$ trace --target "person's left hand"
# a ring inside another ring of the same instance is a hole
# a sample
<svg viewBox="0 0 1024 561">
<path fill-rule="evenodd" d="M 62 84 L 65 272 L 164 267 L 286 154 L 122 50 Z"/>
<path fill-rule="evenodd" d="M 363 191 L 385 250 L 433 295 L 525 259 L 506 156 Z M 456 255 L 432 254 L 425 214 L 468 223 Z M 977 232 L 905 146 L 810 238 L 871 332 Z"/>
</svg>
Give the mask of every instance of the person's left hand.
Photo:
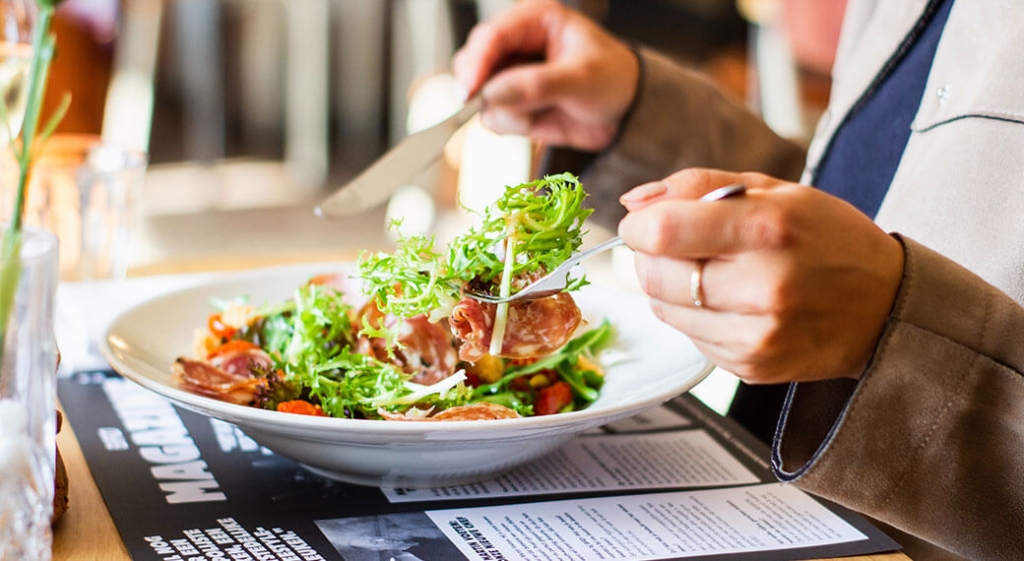
<svg viewBox="0 0 1024 561">
<path fill-rule="evenodd" d="M 496 133 L 528 135 L 532 140 L 545 145 L 571 147 L 588 151 L 601 151 L 612 141 L 638 91 L 639 59 L 624 42 L 613 36 L 590 18 L 554 0 L 524 0 L 515 3 L 501 14 L 476 26 L 452 61 L 454 74 L 470 94 L 479 91 L 485 103 L 480 116 L 483 125 Z"/>
<path fill-rule="evenodd" d="M 738 174 L 702 169 L 687 169 L 660 181 L 642 185 L 623 195 L 621 202 L 629 212 L 619 225 L 619 233 L 636 252 L 635 264 L 642 289 L 652 298 L 652 309 L 659 318 L 688 335 L 711 361 L 750 383 L 774 383 L 860 376 L 870 360 L 893 305 L 903 273 L 903 245 L 846 202 L 815 189 L 757 174 Z M 740 181 L 749 187 L 745 195 L 712 202 L 697 202 L 698 197 L 719 187 Z M 691 275 L 702 261 L 702 307 L 695 306 L 691 293 Z"/>
</svg>

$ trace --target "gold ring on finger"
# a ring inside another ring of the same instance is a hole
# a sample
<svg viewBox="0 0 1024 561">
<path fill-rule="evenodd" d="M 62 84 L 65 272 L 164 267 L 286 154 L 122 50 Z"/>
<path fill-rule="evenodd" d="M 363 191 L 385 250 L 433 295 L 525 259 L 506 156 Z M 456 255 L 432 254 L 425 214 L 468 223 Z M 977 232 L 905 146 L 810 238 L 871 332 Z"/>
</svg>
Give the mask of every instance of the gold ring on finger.
<svg viewBox="0 0 1024 561">
<path fill-rule="evenodd" d="M 696 262 L 696 266 L 691 274 L 690 283 L 690 295 L 695 307 L 699 308 L 704 306 L 705 300 L 703 286 L 703 274 L 706 261 L 702 259 Z"/>
</svg>

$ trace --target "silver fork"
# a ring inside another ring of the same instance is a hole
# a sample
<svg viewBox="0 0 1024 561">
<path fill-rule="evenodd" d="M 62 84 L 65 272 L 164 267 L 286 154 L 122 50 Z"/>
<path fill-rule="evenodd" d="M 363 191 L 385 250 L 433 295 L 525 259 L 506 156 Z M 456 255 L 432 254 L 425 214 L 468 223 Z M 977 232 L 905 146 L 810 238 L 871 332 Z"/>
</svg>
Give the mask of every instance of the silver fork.
<svg viewBox="0 0 1024 561">
<path fill-rule="evenodd" d="M 464 291 L 464 296 L 482 302 L 496 304 L 547 297 L 562 291 L 568 286 L 568 276 L 571 270 L 581 262 L 587 258 L 625 243 L 621 237 L 616 236 L 584 251 L 576 253 L 546 275 L 534 281 L 519 291 L 505 298 L 484 293 L 469 291 Z M 746 190 L 746 186 L 742 184 L 735 184 L 719 188 L 706 194 L 699 199 L 703 202 L 714 201 L 743 194 Z"/>
<path fill-rule="evenodd" d="M 509 297 L 503 298 L 483 293 L 468 291 L 464 292 L 464 296 L 483 302 L 497 304 L 521 300 L 536 299 L 554 295 L 566 288 L 570 270 L 586 258 L 625 243 L 621 237 L 616 236 L 587 250 L 574 254 L 560 265 L 550 272 Z"/>
</svg>

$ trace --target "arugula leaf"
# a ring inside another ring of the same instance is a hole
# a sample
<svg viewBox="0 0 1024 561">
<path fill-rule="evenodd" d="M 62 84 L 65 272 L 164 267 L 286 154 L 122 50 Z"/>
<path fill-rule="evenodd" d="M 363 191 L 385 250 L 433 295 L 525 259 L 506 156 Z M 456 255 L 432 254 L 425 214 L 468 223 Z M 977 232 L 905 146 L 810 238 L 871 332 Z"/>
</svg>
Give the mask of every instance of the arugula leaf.
<svg viewBox="0 0 1024 561">
<path fill-rule="evenodd" d="M 357 276 L 363 281 L 364 293 L 373 298 L 382 311 L 400 318 L 409 318 L 434 312 L 446 314 L 459 298 L 459 286 L 454 283 L 449 269 L 445 267 L 440 254 L 435 251 L 433 237 L 419 236 L 399 237 L 396 251 L 392 254 L 382 253 L 360 256 Z M 431 318 L 436 321 L 442 317 Z"/>
<path fill-rule="evenodd" d="M 512 282 L 552 269 L 576 252 L 582 244 L 584 221 L 593 211 L 582 206 L 586 194 L 577 178 L 568 172 L 519 185 L 506 187 L 502 197 L 484 211 L 480 224 L 452 240 L 443 254 L 435 248 L 435 238 L 424 236 L 400 236 L 394 252 L 360 256 L 357 275 L 363 282 L 364 292 L 375 300 L 381 311 L 401 319 L 425 314 L 434 322 L 448 316 L 466 282 L 487 290 L 497 289 L 506 295 L 512 291 Z M 400 324 L 386 330 L 365 330 L 368 334 L 387 338 L 390 346 L 394 344 Z M 586 279 L 572 279 L 570 289 L 577 289 L 586 284 Z"/>
<path fill-rule="evenodd" d="M 582 206 L 586 194 L 577 178 L 570 173 L 551 176 L 513 188 L 506 189 L 505 195 L 495 203 L 504 218 L 508 239 L 514 240 L 515 246 L 512 277 L 539 271 L 546 272 L 558 266 L 579 249 L 584 233 L 583 222 L 593 211 Z"/>
</svg>

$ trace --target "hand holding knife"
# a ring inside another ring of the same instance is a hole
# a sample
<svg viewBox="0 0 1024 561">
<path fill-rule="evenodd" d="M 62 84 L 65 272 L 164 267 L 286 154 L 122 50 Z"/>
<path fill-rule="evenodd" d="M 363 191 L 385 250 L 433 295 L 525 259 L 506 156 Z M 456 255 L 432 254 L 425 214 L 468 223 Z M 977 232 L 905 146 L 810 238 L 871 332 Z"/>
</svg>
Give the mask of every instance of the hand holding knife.
<svg viewBox="0 0 1024 561">
<path fill-rule="evenodd" d="M 414 178 L 429 166 L 440 159 L 447 143 L 455 133 L 481 111 L 484 104 L 481 91 L 477 91 L 466 102 L 462 108 L 448 118 L 433 126 L 407 136 L 357 176 L 323 200 L 314 210 L 316 216 L 328 218 L 354 215 L 368 210 L 384 202 L 399 189 L 413 182 Z M 543 61 L 543 56 L 513 55 L 505 57 L 499 65 L 492 69 L 492 75 L 510 66 Z"/>
</svg>

